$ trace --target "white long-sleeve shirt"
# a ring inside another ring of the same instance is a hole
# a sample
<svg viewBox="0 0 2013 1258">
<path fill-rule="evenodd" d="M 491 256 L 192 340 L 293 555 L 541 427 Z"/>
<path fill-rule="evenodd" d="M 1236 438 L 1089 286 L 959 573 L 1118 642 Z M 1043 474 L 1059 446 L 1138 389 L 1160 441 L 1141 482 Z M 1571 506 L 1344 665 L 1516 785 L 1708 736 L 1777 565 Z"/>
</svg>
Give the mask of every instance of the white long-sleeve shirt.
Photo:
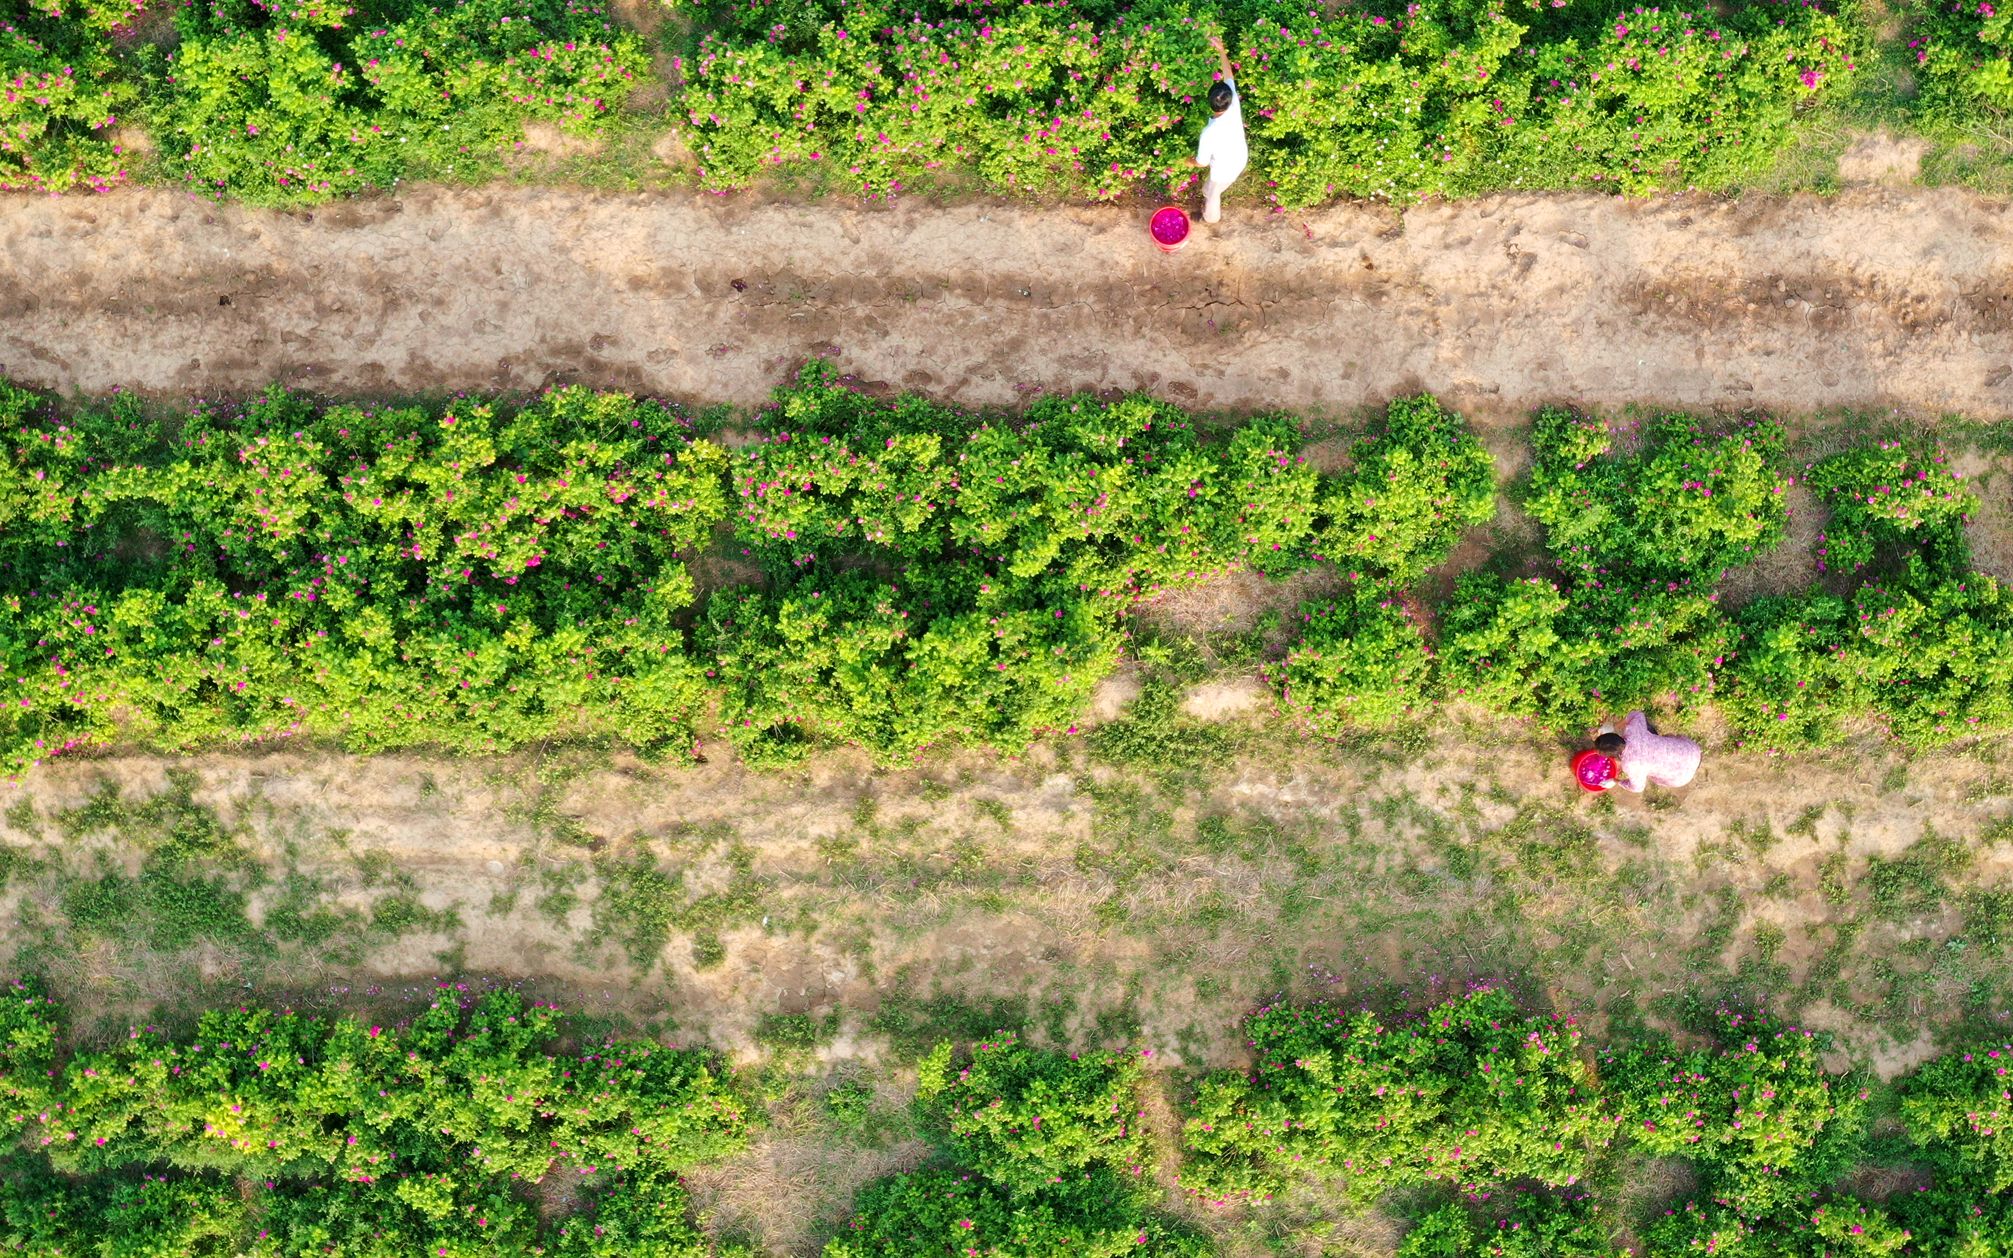
<svg viewBox="0 0 2013 1258">
<path fill-rule="evenodd" d="M 1227 187 L 1244 172 L 1248 164 L 1249 151 L 1241 111 L 1241 99 L 1233 79 L 1226 79 L 1232 90 L 1232 103 L 1223 113 L 1212 118 L 1201 131 L 1196 156 L 1197 164 L 1209 167 L 1208 180 L 1220 190 Z"/>
</svg>

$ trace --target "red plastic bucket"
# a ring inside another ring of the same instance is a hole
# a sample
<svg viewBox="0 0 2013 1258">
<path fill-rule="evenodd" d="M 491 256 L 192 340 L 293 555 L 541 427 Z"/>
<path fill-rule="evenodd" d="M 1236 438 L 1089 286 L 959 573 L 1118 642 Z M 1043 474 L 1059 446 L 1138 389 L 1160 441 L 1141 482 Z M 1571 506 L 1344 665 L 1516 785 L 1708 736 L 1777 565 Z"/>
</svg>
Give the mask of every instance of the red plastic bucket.
<svg viewBox="0 0 2013 1258">
<path fill-rule="evenodd" d="M 1166 206 L 1157 210 L 1152 216 L 1149 223 L 1149 234 L 1158 248 L 1167 253 L 1178 251 L 1186 242 L 1190 233 L 1190 218 L 1184 210 L 1175 206 Z"/>
<path fill-rule="evenodd" d="M 1575 780 L 1582 789 L 1591 792 L 1604 790 L 1603 784 L 1616 776 L 1617 767 L 1611 757 L 1598 751 L 1589 749 L 1580 752 L 1572 758 L 1571 769 Z"/>
</svg>

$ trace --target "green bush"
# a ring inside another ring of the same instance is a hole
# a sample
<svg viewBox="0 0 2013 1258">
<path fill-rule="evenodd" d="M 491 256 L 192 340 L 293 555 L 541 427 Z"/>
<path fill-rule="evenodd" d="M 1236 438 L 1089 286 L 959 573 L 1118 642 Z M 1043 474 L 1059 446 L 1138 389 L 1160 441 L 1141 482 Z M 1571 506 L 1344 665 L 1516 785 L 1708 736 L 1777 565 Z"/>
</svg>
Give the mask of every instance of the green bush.
<svg viewBox="0 0 2013 1258">
<path fill-rule="evenodd" d="M 486 1174 L 541 1179 L 556 1159 L 582 1166 L 668 1173 L 738 1148 L 746 1125 L 738 1103 L 711 1071 L 706 1054 L 639 1044 L 598 1045 L 570 1060 L 553 1055 L 546 1044 L 559 1030 L 554 1012 L 501 991 L 464 1005 L 449 991 L 404 1029 L 252 1009 L 208 1012 L 189 1041 L 138 1030 L 114 1048 L 74 1056 L 63 1076 L 64 1126 L 49 1148 L 59 1170 L 88 1173 L 148 1162 L 255 1177 L 329 1175 L 367 1183 L 396 1169 L 474 1167 Z"/>
<path fill-rule="evenodd" d="M 528 121 L 541 120 L 590 135 L 626 97 L 650 62 L 638 36 L 615 28 L 599 5 L 581 0 L 450 0 L 436 5 L 397 0 L 368 0 L 359 8 L 332 8 L 305 1 L 203 0 L 176 10 L 179 43 L 166 66 L 157 118 L 165 170 L 197 191 L 269 204 L 298 204 L 389 186 L 417 174 L 491 173 Z"/>
<path fill-rule="evenodd" d="M 917 1096 L 943 1115 L 951 1134 L 950 1152 L 958 1162 L 1016 1197 L 1036 1194 L 1100 1170 L 1119 1182 L 1147 1183 L 1152 1153 L 1140 1106 L 1140 1062 L 1136 1056 L 1113 1052 L 1070 1054 L 1031 1049 L 1012 1035 L 976 1042 L 965 1065 L 954 1068 L 950 1044 L 942 1044 L 921 1064 Z"/>
<path fill-rule="evenodd" d="M 1865 38 L 1856 25 L 1810 4 L 1754 3 L 1715 13 L 1453 0 L 1338 10 L 1241 3 L 1206 12 L 1157 3 L 1068 6 L 772 2 L 707 6 L 681 98 L 707 184 L 739 187 L 776 169 L 817 170 L 876 195 L 941 169 L 972 172 L 995 189 L 1116 199 L 1139 189 L 1185 186 L 1215 62 L 1206 41 L 1220 31 L 1238 60 L 1253 162 L 1248 180 L 1279 205 L 1304 206 L 1343 195 L 1404 200 L 1515 187 L 1586 187 L 1629 192 L 1730 184 L 1765 169 L 1790 140 L 1797 111 L 1851 78 Z"/>
<path fill-rule="evenodd" d="M 1462 575 L 1442 616 L 1438 658 L 1444 695 L 1479 703 L 1505 716 L 1534 717 L 1560 729 L 1587 727 L 1614 711 L 1691 706 L 1715 694 L 1716 675 L 1733 643 L 1732 631 L 1714 596 L 1685 587 L 1640 589 L 1585 582 L 1566 594 L 1542 578 L 1511 580 L 1480 573 Z"/>
<path fill-rule="evenodd" d="M 1060 1253 L 1104 1258 L 1137 1255 L 1165 1258 L 1200 1258 L 1215 1251 L 1205 1240 L 1159 1216 L 1152 1207 L 1160 1192 L 1152 1177 L 1150 1143 L 1141 1112 L 1139 1057 L 1112 1052 L 1072 1054 L 1032 1049 L 1011 1034 L 978 1040 L 961 1060 L 947 1041 L 936 1044 L 919 1065 L 918 1104 L 948 1131 L 947 1151 L 961 1166 L 898 1175 L 869 1184 L 855 1200 L 855 1215 L 824 1250 L 824 1258 L 934 1258 L 947 1254 L 983 1254 L 1000 1258 L 1043 1258 Z"/>
<path fill-rule="evenodd" d="M 116 77 L 101 6 L 91 6 L 82 22 L 49 11 L 53 6 L 41 4 L 0 17 L 0 190 L 57 193 L 81 187 L 103 192 L 125 177 L 124 160 L 110 133 L 123 111 L 137 99 L 133 86 Z"/>
<path fill-rule="evenodd" d="M 1894 1255 L 1928 1252 L 1911 1245 L 1911 1235 L 1883 1210 L 1849 1198 L 1829 1198 L 1785 1214 L 1763 1218 L 1745 1217 L 1718 1201 L 1692 1202 L 1669 1209 L 1645 1228 L 1646 1258 L 1677 1258 L 1681 1255 L 1711 1254 L 1727 1258 L 1889 1258 Z"/>
<path fill-rule="evenodd" d="M 0 993 L 0 1124 L 0 1149 L 22 1136 L 29 1128 L 46 1122 L 55 1093 L 52 1082 L 56 1062 L 59 1026 L 54 1004 L 33 981 L 13 980 Z"/>
<path fill-rule="evenodd" d="M 35 414 L 36 399 L 14 390 L 0 396 L 0 418 L 11 440 L 0 458 L 0 596 L 12 614 L 0 627 L 0 667 L 11 701 L 0 713 L 0 755 L 9 771 L 73 747 L 116 740 L 177 749 L 228 738 L 329 736 L 360 752 L 420 744 L 493 751 L 557 735 L 615 729 L 640 746 L 690 746 L 692 717 L 707 699 L 702 671 L 688 660 L 674 615 L 692 599 L 684 558 L 704 544 L 725 512 L 722 449 L 688 437 L 689 419 L 657 405 L 578 389 L 556 391 L 508 416 L 465 402 L 437 409 L 315 406 L 277 391 L 239 411 L 207 407 L 185 417 L 173 444 L 133 406 L 117 403 L 57 422 Z"/>
<path fill-rule="evenodd" d="M 932 744 L 960 740 L 1018 752 L 1043 733 L 1071 729 L 1121 650 L 1120 616 L 1134 601 L 1240 565 L 1276 573 L 1304 560 L 1317 476 L 1296 452 L 1293 429 L 1279 420 L 1257 420 L 1218 445 L 1203 446 L 1184 412 L 1138 396 L 1109 404 L 1084 395 L 1043 399 L 1015 425 L 994 424 L 911 396 L 884 403 L 847 388 L 828 364 L 813 363 L 780 394 L 761 441 L 739 453 L 732 469 L 736 542 L 766 570 L 768 589 L 716 594 L 698 633 L 699 651 L 713 661 L 723 724 L 745 756 L 760 761 L 791 758 L 820 743 L 857 743 L 887 762 L 899 762 Z"/>
<path fill-rule="evenodd" d="M 1837 738 L 1840 719 L 1865 711 L 1874 696 L 1855 650 L 1857 618 L 1849 601 L 1814 591 L 1803 594 L 1755 599 L 1737 617 L 1740 640 L 1729 672 L 1732 683 L 1720 693 L 1720 703 L 1746 746 L 1769 750 L 1789 750 L 1825 744 Z"/>
<path fill-rule="evenodd" d="M 570 1030 L 553 1010 L 502 991 L 470 999 L 450 989 L 408 1024 L 390 1027 L 246 1007 L 209 1011 L 188 1037 L 137 1028 L 108 1048 L 77 1053 L 54 1080 L 55 1040 L 49 1005 L 27 985 L 15 984 L 0 1011 L 0 1085 L 6 1088 L 10 1130 L 45 1155 L 0 1155 L 0 1251 L 49 1258 L 81 1252 L 135 1258 L 300 1258 L 337 1253 L 363 1258 L 482 1258 L 491 1253 L 548 1253 L 576 1258 L 703 1258 L 708 1252 L 676 1174 L 741 1148 L 748 1128 L 739 1101 L 704 1052 L 619 1041 L 585 1041 L 560 1054 L 554 1042 Z M 556 1168 L 581 1179 L 576 1212 L 543 1228 L 519 1184 L 541 1180 Z M 24 1100 L 43 1107 L 24 1119 L 13 1112 Z"/>
<path fill-rule="evenodd" d="M 1872 696 L 1873 710 L 1894 736 L 1911 745 L 1932 745 L 2013 725 L 2013 591 L 1979 572 L 1952 576 L 1932 575 L 1918 558 L 1899 581 L 1863 586 L 1853 601 L 1859 632 L 1851 649 Z"/>
<path fill-rule="evenodd" d="M 1978 1196 L 2001 1194 L 2013 1187 L 2013 1090 L 2013 1046 L 2001 1044 L 1948 1054 L 1925 1064 L 1902 1085 L 1900 1113 L 1913 1140 L 1933 1151 L 1939 1183 Z"/>
<path fill-rule="evenodd" d="M 548 1254 L 564 1258 L 706 1258 L 713 1252 L 691 1219 L 686 1193 L 676 1180 L 610 1176 L 588 1181 L 574 1211 L 541 1230 L 534 1210 L 506 1181 L 439 1171 L 392 1172 L 368 1181 L 313 1182 L 283 1179 L 244 1183 L 215 1175 L 142 1172 L 137 1179 L 108 1175 L 76 1180 L 54 1174 L 43 1157 L 0 1156 L 0 1252 L 46 1258 L 85 1254 L 116 1258 L 318 1258 L 334 1253 L 355 1258 L 485 1258 L 493 1254 Z"/>
<path fill-rule="evenodd" d="M 1569 1020 L 1523 1017 L 1504 993 L 1487 989 L 1435 1007 L 1416 1021 L 1388 1023 L 1367 1011 L 1349 1014 L 1327 1006 L 1267 1007 L 1245 1024 L 1258 1061 L 1249 1073 L 1218 1072 L 1205 1079 L 1183 1131 L 1189 1161 L 1181 1174 L 1184 1187 L 1213 1203 L 1274 1194 L 1299 1178 L 1345 1179 L 1354 1199 L 1367 1204 L 1387 1187 L 1441 1179 L 1469 1187 L 1522 1179 L 1563 1186 L 1584 1176 L 1592 1148 L 1607 1144 L 1612 1128 L 1580 1051 L 1580 1032 Z"/>
<path fill-rule="evenodd" d="M 1809 467 L 1804 482 L 1830 506 L 1831 520 L 1820 542 L 1818 568 L 1854 572 L 1874 561 L 1876 547 L 1884 543 L 1910 545 L 1941 571 L 1962 571 L 1969 562 L 1962 528 L 1979 500 L 1950 466 L 1946 451 L 1917 443 L 1883 440 L 1826 457 Z"/>
<path fill-rule="evenodd" d="M 1722 1010 L 1717 1023 L 1715 1047 L 1681 1052 L 1667 1045 L 1645 1044 L 1620 1054 L 1604 1065 L 1602 1075 L 1628 1140 L 1648 1154 L 1687 1158 L 1698 1166 L 1714 1198 L 1748 1219 L 1797 1208 L 1855 1163 L 1866 1093 L 1838 1085 L 1820 1063 L 1822 1044 L 1814 1034 L 1763 1018 Z"/>
<path fill-rule="evenodd" d="M 1308 603 L 1301 608 L 1302 632 L 1282 665 L 1267 670 L 1267 679 L 1279 689 L 1282 709 L 1303 719 L 1316 734 L 1333 739 L 1353 729 L 1387 728 L 1419 712 L 1435 693 L 1432 662 L 1420 630 L 1394 590 L 1360 585 L 1351 593 L 1325 603 Z"/>
<path fill-rule="evenodd" d="M 1477 1229 L 1468 1210 L 1458 1205 L 1443 1206 L 1422 1219 L 1400 1245 L 1395 1258 L 1619 1258 L 1629 1252 L 1608 1240 L 1607 1230 L 1593 1219 L 1585 1194 L 1571 1197 L 1517 1193 L 1489 1213 L 1494 1216 L 1485 1226 Z"/>
<path fill-rule="evenodd" d="M 1351 470 L 1324 483 L 1318 509 L 1323 522 L 1311 545 L 1315 556 L 1405 585 L 1445 560 L 1465 530 L 1488 522 L 1495 514 L 1495 489 L 1491 458 L 1462 420 L 1429 396 L 1395 399 L 1387 407 L 1382 430 L 1355 443 Z"/>
<path fill-rule="evenodd" d="M 1612 451 L 1612 437 L 1600 420 L 1549 407 L 1538 414 L 1534 427 L 1535 460 L 1524 498 L 1525 509 L 1546 528 L 1549 550 L 1563 567 L 1603 582 L 1716 583 L 1725 570 L 1751 560 L 1780 542 L 1785 532 L 1788 477 L 1783 455 L 1783 431 L 1771 420 L 1750 420 L 1724 436 L 1708 432 L 1697 418 L 1666 414 L 1644 426 L 1641 451 L 1625 456 Z"/>
<path fill-rule="evenodd" d="M 1889 1205 L 1897 1220 L 1910 1230 L 1917 1252 L 1955 1258 L 1994 1258 L 2013 1251 L 2013 1199 L 2003 1194 L 1972 1193 L 1959 1188 L 1939 1187 L 1894 1199 Z"/>
<path fill-rule="evenodd" d="M 2013 106 L 2013 35 L 2008 29 L 2009 15 L 1989 0 L 1915 0 L 1903 10 L 1908 16 L 1907 43 L 1914 61 L 1922 106 L 1930 115 L 1962 123 L 1999 115 Z"/>
<path fill-rule="evenodd" d="M 1098 683 L 1117 664 L 1120 642 L 1112 606 L 1068 592 L 997 577 L 971 564 L 921 568 L 920 579 L 890 584 L 856 572 L 820 572 L 781 589 L 761 593 L 723 592 L 711 599 L 697 639 L 722 690 L 721 721 L 744 757 L 758 764 L 794 758 L 818 743 L 853 743 L 867 748 L 884 762 L 899 762 L 938 742 L 965 741 L 1020 751 L 1041 735 L 1070 729 Z"/>
<path fill-rule="evenodd" d="M 1212 1251 L 1207 1242 L 1143 1209 L 1130 1186 L 1102 1171 L 1064 1190 L 1031 1197 L 1017 1196 L 971 1171 L 925 1170 L 872 1182 L 855 1199 L 855 1214 L 823 1249 L 823 1258 L 939 1258 L 943 1255 L 983 1254 L 990 1258 L 1049 1258 L 1063 1254 L 1084 1258 L 1203 1258 Z"/>
</svg>

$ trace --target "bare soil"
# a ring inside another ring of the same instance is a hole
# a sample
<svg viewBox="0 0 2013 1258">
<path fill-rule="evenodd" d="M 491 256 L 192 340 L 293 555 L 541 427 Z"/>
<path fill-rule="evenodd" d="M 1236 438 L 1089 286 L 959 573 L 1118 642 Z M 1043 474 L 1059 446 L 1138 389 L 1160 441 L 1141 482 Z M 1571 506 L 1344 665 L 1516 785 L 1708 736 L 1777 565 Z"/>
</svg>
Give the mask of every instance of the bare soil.
<svg viewBox="0 0 2013 1258">
<path fill-rule="evenodd" d="M 1553 401 L 1804 410 L 1841 407 L 1997 416 L 2013 413 L 2013 227 L 2000 204 L 1960 191 L 1868 187 L 1825 198 L 1508 196 L 1398 210 L 1349 204 L 1306 213 L 1238 213 L 1170 257 L 1152 248 L 1137 209 L 913 201 L 882 208 L 702 196 L 495 187 L 435 189 L 287 214 L 216 205 L 173 191 L 125 190 L 100 198 L 0 199 L 0 371 L 24 383 L 63 390 L 135 389 L 178 394 L 290 384 L 334 391 L 522 390 L 569 380 L 713 402 L 758 403 L 807 356 L 831 354 L 866 381 L 973 404 L 1010 405 L 1042 389 L 1145 389 L 1208 408 L 1334 410 L 1428 388 L 1486 418 Z M 1868 150 L 1869 172 L 1902 159 Z"/>
</svg>

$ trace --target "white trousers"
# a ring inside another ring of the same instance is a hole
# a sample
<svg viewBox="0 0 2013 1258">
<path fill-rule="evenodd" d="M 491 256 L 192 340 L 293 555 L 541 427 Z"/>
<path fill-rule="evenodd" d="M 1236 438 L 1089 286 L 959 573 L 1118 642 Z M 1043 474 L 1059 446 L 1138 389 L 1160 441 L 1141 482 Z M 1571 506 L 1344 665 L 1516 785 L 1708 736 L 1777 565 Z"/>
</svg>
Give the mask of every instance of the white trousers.
<svg viewBox="0 0 2013 1258">
<path fill-rule="evenodd" d="M 1203 220 L 1207 223 L 1217 223 L 1221 217 L 1220 201 L 1222 192 L 1227 188 L 1228 183 L 1220 184 L 1212 177 L 1204 181 L 1204 201 Z"/>
</svg>

